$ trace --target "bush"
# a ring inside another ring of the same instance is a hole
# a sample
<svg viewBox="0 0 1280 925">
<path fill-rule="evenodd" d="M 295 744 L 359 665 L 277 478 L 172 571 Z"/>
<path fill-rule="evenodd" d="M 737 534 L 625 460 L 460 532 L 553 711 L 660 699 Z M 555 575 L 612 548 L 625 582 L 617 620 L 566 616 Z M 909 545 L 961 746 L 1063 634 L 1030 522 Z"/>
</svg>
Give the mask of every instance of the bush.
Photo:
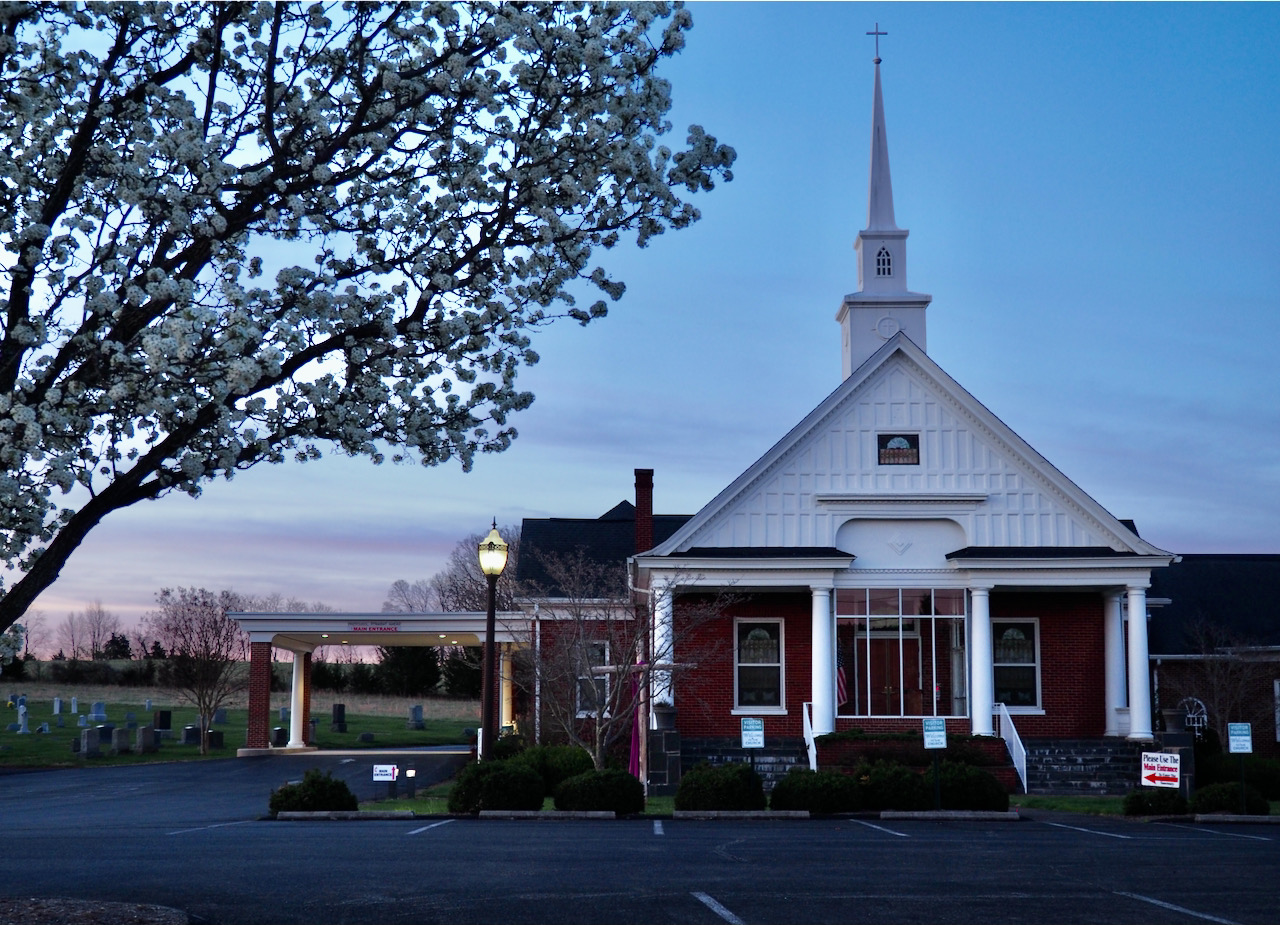
<svg viewBox="0 0 1280 925">
<path fill-rule="evenodd" d="M 767 807 L 761 779 L 751 766 L 744 763 L 732 763 L 715 766 L 702 762 L 682 777 L 674 801 L 674 809 L 703 811 L 712 810 L 762 810 Z"/>
<path fill-rule="evenodd" d="M 269 801 L 269 810 L 272 818 L 285 811 L 345 811 L 358 809 L 358 801 L 346 782 L 332 777 L 330 772 L 321 772 L 317 769 L 311 769 L 306 772 L 302 781 L 295 784 L 287 784 L 272 792 Z"/>
<path fill-rule="evenodd" d="M 1197 789 L 1189 801 L 1189 807 L 1192 813 L 1203 814 L 1221 812 L 1236 814 L 1241 812 L 1241 795 L 1239 782 L 1233 783 L 1220 783 Z M 1246 784 L 1244 788 L 1245 802 L 1245 815 L 1269 815 L 1270 807 L 1267 801 L 1258 790 Z"/>
<path fill-rule="evenodd" d="M 921 775 L 904 766 L 888 762 L 879 761 L 873 764 L 858 766 L 854 775 L 860 788 L 864 808 L 870 810 L 926 810 L 932 808 L 933 802 L 932 792 Z"/>
<path fill-rule="evenodd" d="M 1004 787 L 993 774 L 980 768 L 957 762 L 944 761 L 939 764 L 940 792 L 942 808 L 950 810 L 975 810 L 1005 812 L 1009 807 L 1009 796 Z M 934 777 L 932 767 L 925 776 L 927 794 L 932 798 L 934 790 Z"/>
<path fill-rule="evenodd" d="M 576 811 L 612 811 L 619 815 L 637 814 L 643 812 L 645 804 L 644 787 L 637 778 L 625 771 L 609 769 L 600 771 L 593 770 L 568 778 L 561 783 L 555 792 L 555 806 L 557 810 Z"/>
<path fill-rule="evenodd" d="M 494 760 L 504 760 L 515 757 L 526 751 L 526 744 L 524 738 L 516 733 L 511 735 L 500 735 L 493 744 L 490 757 Z"/>
<path fill-rule="evenodd" d="M 475 814 L 483 810 L 541 810 L 545 794 L 541 777 L 532 768 L 516 759 L 502 761 L 492 760 L 469 764 L 460 771 L 449 795 L 448 808 L 450 812 Z"/>
<path fill-rule="evenodd" d="M 1123 804 L 1123 811 L 1125 816 L 1178 815 L 1187 813 L 1188 807 L 1187 801 L 1178 790 L 1169 788 L 1154 788 L 1140 787 L 1126 794 Z"/>
<path fill-rule="evenodd" d="M 836 771 L 812 771 L 807 768 L 794 768 L 780 781 L 776 784 L 770 796 L 770 807 L 775 810 L 806 810 L 812 813 L 825 814 L 858 811 L 862 806 L 861 794 L 855 778 Z"/>
<path fill-rule="evenodd" d="M 1196 781 L 1198 786 L 1206 786 L 1219 783 L 1238 783 L 1240 779 L 1240 754 L 1208 754 L 1202 757 L 1197 753 L 1196 762 Z M 1280 800 L 1280 761 L 1247 754 L 1244 758 L 1245 783 L 1255 788 L 1268 800 Z"/>
<path fill-rule="evenodd" d="M 594 769 L 593 758 L 582 747 L 567 745 L 539 745 L 527 748 L 519 753 L 519 760 L 531 767 L 541 775 L 546 793 L 554 794 L 563 781 Z"/>
</svg>

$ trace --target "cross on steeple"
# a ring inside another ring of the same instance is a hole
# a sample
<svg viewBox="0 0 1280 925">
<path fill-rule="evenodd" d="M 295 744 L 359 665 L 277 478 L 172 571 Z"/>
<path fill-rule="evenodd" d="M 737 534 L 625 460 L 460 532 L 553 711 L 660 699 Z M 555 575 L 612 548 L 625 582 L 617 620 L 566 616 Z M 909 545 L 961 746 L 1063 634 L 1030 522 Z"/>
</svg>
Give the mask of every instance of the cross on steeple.
<svg viewBox="0 0 1280 925">
<path fill-rule="evenodd" d="M 875 25 L 874 31 L 869 31 L 865 34 L 875 36 L 875 55 L 874 64 L 881 64 L 878 47 L 878 40 L 880 36 L 889 34 L 878 29 L 878 21 Z"/>
</svg>

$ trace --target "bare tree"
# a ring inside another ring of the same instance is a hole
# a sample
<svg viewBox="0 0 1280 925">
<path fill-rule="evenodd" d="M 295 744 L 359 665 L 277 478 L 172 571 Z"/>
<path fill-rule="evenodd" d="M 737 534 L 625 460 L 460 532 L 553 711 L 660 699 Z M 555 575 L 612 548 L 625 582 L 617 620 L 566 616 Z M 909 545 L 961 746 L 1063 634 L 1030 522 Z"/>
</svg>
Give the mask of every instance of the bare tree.
<svg viewBox="0 0 1280 925">
<path fill-rule="evenodd" d="M 697 665 L 716 657 L 718 646 L 699 637 L 707 622 L 721 617 L 729 599 L 713 595 L 683 603 L 675 632 L 660 640 L 652 633 L 653 601 L 632 594 L 625 563 L 600 563 L 580 550 L 572 554 L 539 556 L 547 577 L 547 587 L 526 589 L 525 604 L 538 603 L 539 615 L 519 653 L 528 664 L 527 675 L 536 689 L 536 708 L 561 736 L 590 752 L 596 769 L 603 769 L 610 751 L 635 733 L 637 715 L 644 719 L 651 683 L 660 677 L 675 679 Z M 656 588 L 656 598 L 671 593 L 669 588 Z"/>
<path fill-rule="evenodd" d="M 202 755 L 208 752 L 208 733 L 213 714 L 230 695 L 247 687 L 247 677 L 244 662 L 247 657 L 247 638 L 227 613 L 244 609 L 241 600 L 233 591 L 223 591 L 216 594 L 201 588 L 164 589 L 157 594 L 158 609 L 143 618 L 150 632 L 166 650 L 176 687 L 198 708 Z"/>
<path fill-rule="evenodd" d="M 105 609 L 100 599 L 96 600 L 87 606 L 82 615 L 82 624 L 90 658 L 102 658 L 112 636 L 120 632 L 121 622 L 117 615 Z"/>
<path fill-rule="evenodd" d="M 60 649 L 68 659 L 73 660 L 89 657 L 90 651 L 88 647 L 87 630 L 83 623 L 83 615 L 77 612 L 70 612 L 58 625 L 55 631 L 56 641 Z"/>
<path fill-rule="evenodd" d="M 394 582 L 389 589 L 381 607 L 382 612 L 416 613 L 429 612 L 440 609 L 429 581 L 419 579 L 411 584 L 405 580 L 401 579 Z"/>
<path fill-rule="evenodd" d="M 1263 723 L 1268 719 L 1272 706 L 1267 696 L 1275 670 L 1275 661 L 1262 656 L 1242 637 L 1223 626 L 1198 618 L 1187 629 L 1188 642 L 1198 657 L 1187 663 L 1182 684 L 1186 694 L 1197 697 L 1204 702 L 1210 723 L 1222 742 L 1227 742 L 1227 724 L 1233 722 Z"/>
<path fill-rule="evenodd" d="M 48 624 L 47 614 L 42 610 L 32 610 L 25 614 L 22 621 L 26 631 L 24 639 L 24 656 L 33 655 L 38 658 L 45 649 L 49 646 L 51 634 Z"/>
<path fill-rule="evenodd" d="M 481 612 L 487 609 L 488 582 L 479 565 L 477 551 L 479 544 L 487 536 L 487 532 L 470 534 L 456 544 L 443 568 L 427 581 L 420 580 L 411 584 L 403 580 L 396 581 L 388 591 L 381 610 L 389 612 Z M 498 611 L 515 609 L 519 596 L 515 577 L 520 556 L 520 532 L 517 526 L 505 525 L 498 528 L 499 534 L 508 545 L 507 563 L 497 583 L 496 596 Z"/>
</svg>

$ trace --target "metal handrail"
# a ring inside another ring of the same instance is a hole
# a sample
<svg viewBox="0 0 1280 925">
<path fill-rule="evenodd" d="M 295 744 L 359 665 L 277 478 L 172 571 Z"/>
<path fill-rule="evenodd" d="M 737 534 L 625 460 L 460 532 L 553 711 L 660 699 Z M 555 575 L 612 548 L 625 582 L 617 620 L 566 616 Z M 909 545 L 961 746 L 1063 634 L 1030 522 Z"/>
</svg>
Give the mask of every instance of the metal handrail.
<svg viewBox="0 0 1280 925">
<path fill-rule="evenodd" d="M 993 708 L 993 716 L 997 721 L 997 734 L 1005 741 L 1014 765 L 1020 779 L 1024 794 L 1027 790 L 1026 750 L 1014 725 L 1010 714 L 1003 703 L 994 703 Z"/>
<path fill-rule="evenodd" d="M 811 702 L 803 702 L 802 707 L 803 734 L 806 747 L 809 767 L 811 771 L 817 771 L 817 749 L 811 719 Z"/>
</svg>

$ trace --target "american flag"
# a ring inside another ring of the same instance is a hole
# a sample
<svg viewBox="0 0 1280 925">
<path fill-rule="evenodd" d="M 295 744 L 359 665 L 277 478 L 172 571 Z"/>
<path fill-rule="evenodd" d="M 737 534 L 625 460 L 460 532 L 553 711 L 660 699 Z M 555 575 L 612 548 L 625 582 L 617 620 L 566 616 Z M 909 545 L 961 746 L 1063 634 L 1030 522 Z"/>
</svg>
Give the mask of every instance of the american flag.
<svg viewBox="0 0 1280 925">
<path fill-rule="evenodd" d="M 843 650 L 841 646 L 837 643 L 836 662 L 836 685 L 837 707 L 847 701 L 847 682 Z"/>
</svg>

